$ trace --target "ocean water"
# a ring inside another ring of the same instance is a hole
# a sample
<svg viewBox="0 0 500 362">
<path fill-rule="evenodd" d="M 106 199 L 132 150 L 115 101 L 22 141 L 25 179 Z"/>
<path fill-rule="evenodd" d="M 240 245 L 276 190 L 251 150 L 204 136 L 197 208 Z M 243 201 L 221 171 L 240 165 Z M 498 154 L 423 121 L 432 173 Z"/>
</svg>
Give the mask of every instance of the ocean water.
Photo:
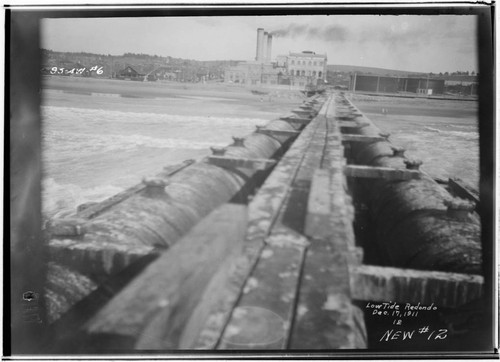
<svg viewBox="0 0 500 362">
<path fill-rule="evenodd" d="M 473 189 L 478 190 L 480 181 L 479 164 L 479 140 L 477 102 L 440 101 L 432 100 L 427 101 L 416 99 L 409 100 L 397 98 L 369 100 L 361 98 L 353 100 L 354 104 L 383 131 L 390 133 L 391 142 L 406 149 L 406 156 L 422 160 L 422 169 L 433 177 L 447 180 L 449 178 L 458 178 Z"/>
<path fill-rule="evenodd" d="M 91 201 L 97 202 L 115 194 L 141 181 L 143 177 L 153 175 L 160 172 L 164 166 L 176 164 L 188 159 L 199 159 L 210 154 L 210 146 L 223 147 L 233 142 L 231 136 L 244 136 L 252 132 L 256 125 L 265 125 L 270 119 L 239 117 L 222 117 L 151 113 L 142 111 L 138 112 L 91 108 L 93 103 L 88 102 L 86 107 L 55 106 L 47 102 L 41 107 L 42 121 L 42 155 L 43 163 L 42 196 L 43 213 L 46 218 L 69 215 L 74 212 L 79 204 Z M 122 102 L 131 102 L 124 98 Z"/>
</svg>

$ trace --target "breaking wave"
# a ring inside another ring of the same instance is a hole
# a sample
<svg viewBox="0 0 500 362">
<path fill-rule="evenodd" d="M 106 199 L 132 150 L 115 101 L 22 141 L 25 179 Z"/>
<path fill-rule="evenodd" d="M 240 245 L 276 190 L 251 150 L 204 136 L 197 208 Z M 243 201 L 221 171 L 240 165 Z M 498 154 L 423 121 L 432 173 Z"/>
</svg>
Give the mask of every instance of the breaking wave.
<svg viewBox="0 0 500 362">
<path fill-rule="evenodd" d="M 97 134 L 77 133 L 61 131 L 49 131 L 44 134 L 44 141 L 48 148 L 55 145 L 60 152 L 72 152 L 83 151 L 87 153 L 98 153 L 103 152 L 132 150 L 140 147 L 178 149 L 207 149 L 211 146 L 225 146 L 229 142 L 212 142 L 196 141 L 187 139 L 171 138 L 158 138 L 142 135 L 107 135 Z"/>
<path fill-rule="evenodd" d="M 476 132 L 455 131 L 449 130 L 442 130 L 435 128 L 427 126 L 423 128 L 429 132 L 439 133 L 444 136 L 453 136 L 467 139 L 472 140 L 476 140 L 479 138 L 479 134 Z"/>
<path fill-rule="evenodd" d="M 122 191 L 122 188 L 110 185 L 105 185 L 96 187 L 86 188 L 73 184 L 62 184 L 58 183 L 52 178 L 46 178 L 42 180 L 42 208 L 44 217 L 48 218 L 69 216 L 75 212 L 78 205 L 88 202 L 99 202 Z"/>
</svg>

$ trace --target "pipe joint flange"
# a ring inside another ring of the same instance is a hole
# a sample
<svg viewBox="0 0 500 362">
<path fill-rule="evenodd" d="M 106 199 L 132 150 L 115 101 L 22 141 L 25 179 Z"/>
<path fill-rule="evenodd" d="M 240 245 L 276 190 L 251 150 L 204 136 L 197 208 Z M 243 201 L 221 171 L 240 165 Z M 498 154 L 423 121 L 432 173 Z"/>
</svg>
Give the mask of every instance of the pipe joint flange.
<svg viewBox="0 0 500 362">
<path fill-rule="evenodd" d="M 256 131 L 254 132 L 259 133 L 266 127 L 264 126 L 258 125 L 254 126 L 256 127 Z"/>
<path fill-rule="evenodd" d="M 246 140 L 242 137 L 234 137 L 233 135 L 233 145 L 231 146 L 240 147 L 244 147 L 244 140 Z"/>
<path fill-rule="evenodd" d="M 410 170 L 419 170 L 419 169 L 423 162 L 421 160 L 417 159 L 408 159 L 404 161 L 405 164 L 407 169 Z"/>
<path fill-rule="evenodd" d="M 142 182 L 146 187 L 145 191 L 148 196 L 157 196 L 166 194 L 165 192 L 165 188 L 170 183 L 166 180 L 158 177 L 147 177 L 142 180 Z"/>
<path fill-rule="evenodd" d="M 444 200 L 445 207 L 447 205 L 447 214 L 452 217 L 462 220 L 467 219 L 469 215 L 475 208 L 475 203 L 469 200 L 462 199 L 458 198 L 452 198 Z"/>
<path fill-rule="evenodd" d="M 210 147 L 211 150 L 213 155 L 216 156 L 223 156 L 225 154 L 226 150 L 226 148 L 222 147 Z"/>
<path fill-rule="evenodd" d="M 404 154 L 406 150 L 405 148 L 397 146 L 392 146 L 391 148 L 393 152 L 393 156 L 398 157 L 404 157 Z"/>
<path fill-rule="evenodd" d="M 389 139 L 390 135 L 390 133 L 385 132 L 381 132 L 380 131 L 379 136 L 387 140 Z"/>
</svg>

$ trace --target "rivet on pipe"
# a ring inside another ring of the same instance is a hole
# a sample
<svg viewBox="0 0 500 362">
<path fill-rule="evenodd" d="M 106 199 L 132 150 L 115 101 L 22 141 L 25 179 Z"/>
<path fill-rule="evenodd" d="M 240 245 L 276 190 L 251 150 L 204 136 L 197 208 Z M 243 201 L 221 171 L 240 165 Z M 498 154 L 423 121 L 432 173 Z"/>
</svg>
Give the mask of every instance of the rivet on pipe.
<svg viewBox="0 0 500 362">
<path fill-rule="evenodd" d="M 380 132 L 379 135 L 387 140 L 388 140 L 389 136 L 390 138 L 390 133 L 384 132 Z"/>
<path fill-rule="evenodd" d="M 234 136 L 232 137 L 234 142 L 233 141 L 233 146 L 238 147 L 244 147 L 244 138 L 240 137 L 234 137 Z"/>
<path fill-rule="evenodd" d="M 165 180 L 161 178 L 155 177 L 151 177 L 147 178 L 144 178 L 142 181 L 145 186 L 146 186 L 146 195 L 151 197 L 163 195 L 165 194 L 165 188 L 169 183 Z"/>
<path fill-rule="evenodd" d="M 404 157 L 405 149 L 405 148 L 397 146 L 393 146 L 392 148 L 393 152 L 393 156 L 400 157 Z"/>
<path fill-rule="evenodd" d="M 444 201 L 444 203 L 447 207 L 447 214 L 452 217 L 462 220 L 467 219 L 469 215 L 475 208 L 475 203 L 471 201 L 458 198 L 452 198 Z"/>
<path fill-rule="evenodd" d="M 226 150 L 226 148 L 214 147 L 210 147 L 211 150 L 213 155 L 219 156 L 223 156 L 225 154 Z"/>
<path fill-rule="evenodd" d="M 408 159 L 403 162 L 406 164 L 406 168 L 410 170 L 419 170 L 419 168 L 422 164 L 423 163 L 421 160 L 415 159 Z"/>
<path fill-rule="evenodd" d="M 77 206 L 77 213 L 82 212 L 84 210 L 88 209 L 90 207 L 94 206 L 98 204 L 97 202 L 86 202 L 88 203 L 84 203 Z"/>
</svg>

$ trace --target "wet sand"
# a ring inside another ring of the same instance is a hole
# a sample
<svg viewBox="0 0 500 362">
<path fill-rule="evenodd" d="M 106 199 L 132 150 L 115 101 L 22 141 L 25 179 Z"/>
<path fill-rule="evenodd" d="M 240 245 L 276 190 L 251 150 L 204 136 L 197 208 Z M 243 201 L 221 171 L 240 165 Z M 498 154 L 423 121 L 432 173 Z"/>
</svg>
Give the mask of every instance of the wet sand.
<svg viewBox="0 0 500 362">
<path fill-rule="evenodd" d="M 272 119 L 287 114 L 304 100 L 304 95 L 297 91 L 285 90 L 257 89 L 268 93 L 264 95 L 256 95 L 251 92 L 252 88 L 248 88 L 220 83 L 205 84 L 182 83 L 172 82 L 166 83 L 80 78 L 60 77 L 45 77 L 42 84 L 43 90 L 42 104 L 48 104 L 58 106 L 89 108 L 107 110 L 116 110 L 141 113 L 164 113 L 182 115 L 232 117 Z"/>
</svg>

